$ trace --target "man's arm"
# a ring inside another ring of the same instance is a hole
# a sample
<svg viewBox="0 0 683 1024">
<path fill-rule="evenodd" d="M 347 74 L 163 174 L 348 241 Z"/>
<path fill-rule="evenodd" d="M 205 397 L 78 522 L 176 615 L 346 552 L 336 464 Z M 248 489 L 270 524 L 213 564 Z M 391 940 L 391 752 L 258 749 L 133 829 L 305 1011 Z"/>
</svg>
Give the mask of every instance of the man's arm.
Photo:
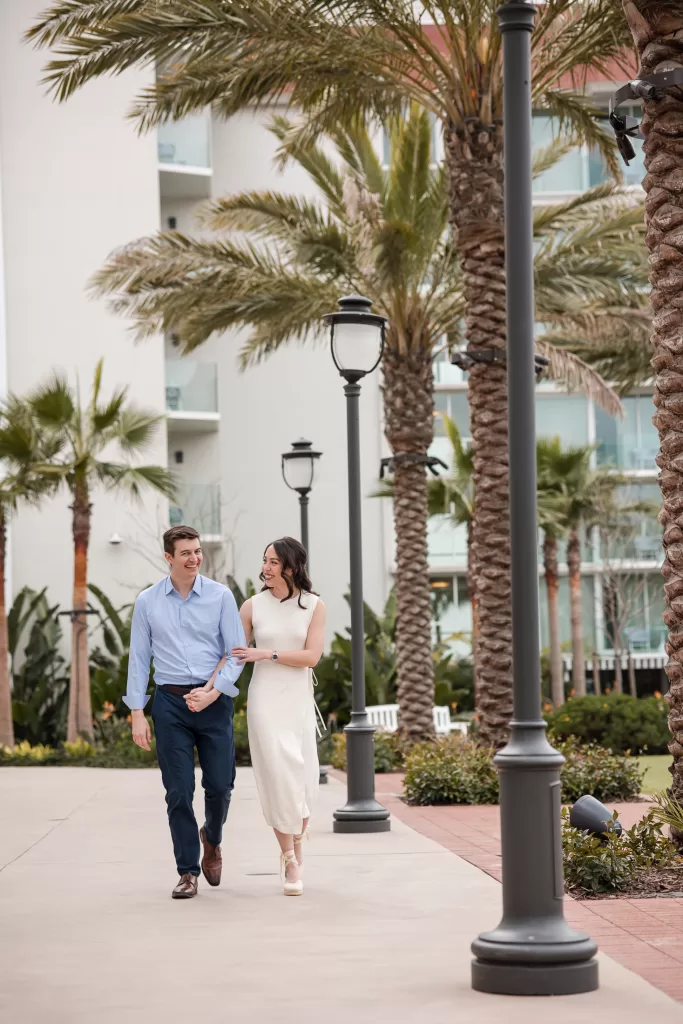
<svg viewBox="0 0 683 1024">
<path fill-rule="evenodd" d="M 232 658 L 230 653 L 234 647 L 247 645 L 244 630 L 235 599 L 231 591 L 226 589 L 223 598 L 220 625 L 221 636 L 227 655 L 227 661 L 216 677 L 214 688 L 232 697 L 237 696 L 239 692 L 235 684 L 243 669 L 243 665 L 238 664 L 236 659 Z"/>
<path fill-rule="evenodd" d="M 133 741 L 143 749 L 150 750 L 151 731 L 143 710 L 148 700 L 147 692 L 151 657 L 151 632 L 142 595 L 136 601 L 132 618 L 127 687 L 127 692 L 123 699 L 125 704 L 131 709 Z"/>
</svg>

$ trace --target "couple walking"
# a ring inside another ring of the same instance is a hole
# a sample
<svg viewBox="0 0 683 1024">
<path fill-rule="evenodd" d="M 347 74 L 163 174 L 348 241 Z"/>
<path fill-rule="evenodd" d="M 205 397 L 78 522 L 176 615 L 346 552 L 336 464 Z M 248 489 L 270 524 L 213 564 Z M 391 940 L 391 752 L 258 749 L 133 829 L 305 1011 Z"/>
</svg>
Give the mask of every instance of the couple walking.
<svg viewBox="0 0 683 1024">
<path fill-rule="evenodd" d="M 150 750 L 151 731 L 144 712 L 151 660 L 154 666 L 155 690 L 151 712 L 179 880 L 172 892 L 173 899 L 189 899 L 197 894 L 200 867 L 209 885 L 220 884 L 222 831 L 228 812 L 235 779 L 233 699 L 238 693 L 236 682 L 246 662 L 255 663 L 248 696 L 248 724 L 251 759 L 265 820 L 273 828 L 281 850 L 285 896 L 303 893 L 302 844 L 317 791 L 319 776 L 312 670 L 322 656 L 326 608 L 313 592 L 306 568 L 306 551 L 296 539 L 281 538 L 266 547 L 261 571 L 262 591 L 244 603 L 239 612 L 230 589 L 199 574 L 203 556 L 198 532 L 189 526 L 176 526 L 164 533 L 164 553 L 171 573 L 138 596 L 133 613 L 126 703 L 131 710 L 133 740 L 144 749 Z M 198 754 L 205 797 L 205 822 L 199 832 L 193 810 L 195 747 Z"/>
</svg>

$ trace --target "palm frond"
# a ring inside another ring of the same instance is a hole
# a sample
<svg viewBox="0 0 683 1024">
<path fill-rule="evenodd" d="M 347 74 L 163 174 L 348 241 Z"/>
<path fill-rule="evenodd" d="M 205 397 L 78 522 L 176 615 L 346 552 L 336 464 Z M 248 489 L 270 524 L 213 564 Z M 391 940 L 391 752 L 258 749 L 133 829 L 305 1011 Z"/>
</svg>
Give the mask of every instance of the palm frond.
<svg viewBox="0 0 683 1024">
<path fill-rule="evenodd" d="M 159 425 L 163 418 L 157 414 L 133 407 L 128 407 L 121 411 L 118 418 L 115 436 L 122 450 L 128 454 L 139 453 L 149 446 L 153 440 Z"/>
<path fill-rule="evenodd" d="M 540 338 L 535 341 L 536 350 L 548 360 L 547 372 L 550 379 L 564 382 L 569 389 L 578 391 L 592 399 L 608 414 L 615 417 L 623 415 L 623 407 L 617 393 L 595 370 L 574 353 L 557 347 Z"/>
<path fill-rule="evenodd" d="M 39 386 L 29 397 L 29 402 L 39 422 L 45 427 L 58 429 L 70 426 L 73 422 L 75 414 L 75 405 L 72 391 L 68 382 L 62 374 L 55 374 L 44 384 Z"/>
</svg>

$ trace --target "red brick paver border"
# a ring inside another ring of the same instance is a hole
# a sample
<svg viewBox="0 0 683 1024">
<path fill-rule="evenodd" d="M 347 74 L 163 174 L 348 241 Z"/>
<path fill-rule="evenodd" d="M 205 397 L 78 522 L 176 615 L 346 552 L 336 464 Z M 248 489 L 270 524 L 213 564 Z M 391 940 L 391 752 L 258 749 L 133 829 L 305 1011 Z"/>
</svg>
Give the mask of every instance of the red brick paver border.
<svg viewBox="0 0 683 1024">
<path fill-rule="evenodd" d="M 573 926 L 589 933 L 598 943 L 603 952 L 676 1000 L 683 1002 L 683 898 L 624 899 L 620 898 L 582 901 L 567 897 L 565 901 L 565 917 Z M 485 872 L 501 882 L 500 835 L 498 806 L 443 806 L 411 807 L 402 800 L 402 774 L 376 775 L 376 790 L 378 798 L 399 820 Z M 649 806 L 643 803 L 615 804 L 621 820 L 627 828 L 640 819 Z M 345 782 L 344 773 L 331 770 L 332 775 Z"/>
</svg>

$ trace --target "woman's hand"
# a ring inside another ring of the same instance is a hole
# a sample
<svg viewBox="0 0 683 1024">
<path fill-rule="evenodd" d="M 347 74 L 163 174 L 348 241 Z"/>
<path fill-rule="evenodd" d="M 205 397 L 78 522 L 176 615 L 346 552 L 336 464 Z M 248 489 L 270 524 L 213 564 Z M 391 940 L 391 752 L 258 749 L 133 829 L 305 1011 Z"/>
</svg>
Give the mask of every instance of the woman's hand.
<svg viewBox="0 0 683 1024">
<path fill-rule="evenodd" d="M 232 649 L 231 656 L 237 660 L 238 664 L 243 665 L 247 663 L 256 662 L 264 660 L 270 660 L 272 656 L 272 651 L 244 646 L 239 646 Z"/>
<path fill-rule="evenodd" d="M 193 712 L 200 712 L 213 703 L 220 697 L 220 691 L 203 687 L 197 687 L 184 696 L 188 709 Z"/>
</svg>

